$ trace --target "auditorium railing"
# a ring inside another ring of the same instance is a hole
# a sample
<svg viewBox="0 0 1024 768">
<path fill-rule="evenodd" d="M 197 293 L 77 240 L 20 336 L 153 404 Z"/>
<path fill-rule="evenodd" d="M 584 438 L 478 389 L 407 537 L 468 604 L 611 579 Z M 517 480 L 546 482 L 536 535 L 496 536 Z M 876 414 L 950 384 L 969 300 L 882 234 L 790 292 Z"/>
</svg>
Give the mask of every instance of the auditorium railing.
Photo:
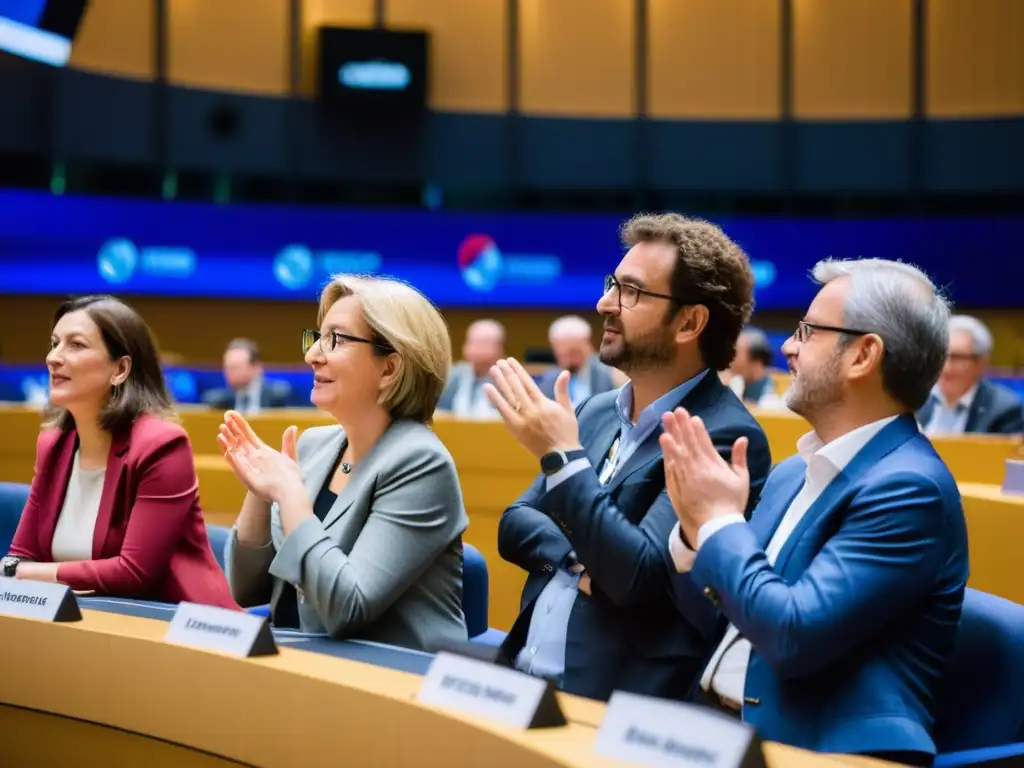
<svg viewBox="0 0 1024 768">
<path fill-rule="evenodd" d="M 525 576 L 521 570 L 501 559 L 497 550 L 497 529 L 502 511 L 526 489 L 537 473 L 536 461 L 510 437 L 501 422 L 478 422 L 439 418 L 433 426 L 455 458 L 470 520 L 465 540 L 477 547 L 487 560 L 490 580 L 490 626 L 507 631 L 515 619 Z M 1019 451 L 1020 440 L 983 436 L 968 436 L 957 438 L 937 438 L 934 443 L 962 487 L 968 521 L 971 553 L 971 586 L 1024 603 L 1024 580 L 1009 542 L 1024 539 L 1024 500 L 999 494 L 1006 459 Z M 195 453 L 202 502 L 209 522 L 231 526 L 245 492 L 219 454 L 215 440 L 222 414 L 199 408 L 182 408 L 182 421 L 190 436 Z M 35 439 L 39 428 L 39 412 L 18 406 L 0 406 L 0 480 L 30 482 L 32 475 Z M 804 420 L 789 413 L 757 412 L 757 416 L 769 437 L 775 462 L 794 454 L 796 439 L 809 428 Z M 332 422 L 317 411 L 303 409 L 290 411 L 270 411 L 252 420 L 257 433 L 270 444 L 277 445 L 286 426 L 297 424 L 300 430 Z"/>
<path fill-rule="evenodd" d="M 346 764 L 402 767 L 460 765 L 616 768 L 627 764 L 597 757 L 592 750 L 605 705 L 559 694 L 559 702 L 570 723 L 564 727 L 523 731 L 421 704 L 415 699 L 422 677 L 392 669 L 281 647 L 279 655 L 244 659 L 164 643 L 165 622 L 84 609 L 81 622 L 61 624 L 0 616 L 5 651 L 0 655 L 0 732 L 4 733 L 4 760 L 9 764 L 58 765 L 70 757 L 83 764 L 101 757 L 136 758 L 132 764 L 189 768 L 224 765 L 224 759 L 266 768 Z M 769 768 L 885 764 L 846 756 L 824 756 L 768 742 L 763 746 Z"/>
</svg>

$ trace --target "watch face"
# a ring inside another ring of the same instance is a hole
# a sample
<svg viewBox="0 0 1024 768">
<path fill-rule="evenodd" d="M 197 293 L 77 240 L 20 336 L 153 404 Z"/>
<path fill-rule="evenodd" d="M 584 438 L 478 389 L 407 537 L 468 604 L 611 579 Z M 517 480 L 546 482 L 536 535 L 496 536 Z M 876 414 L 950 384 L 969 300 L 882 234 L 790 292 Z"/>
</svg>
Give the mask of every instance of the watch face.
<svg viewBox="0 0 1024 768">
<path fill-rule="evenodd" d="M 541 468 L 544 473 L 549 474 L 556 472 L 566 464 L 564 454 L 557 452 L 552 452 L 544 455 L 541 460 Z"/>
</svg>

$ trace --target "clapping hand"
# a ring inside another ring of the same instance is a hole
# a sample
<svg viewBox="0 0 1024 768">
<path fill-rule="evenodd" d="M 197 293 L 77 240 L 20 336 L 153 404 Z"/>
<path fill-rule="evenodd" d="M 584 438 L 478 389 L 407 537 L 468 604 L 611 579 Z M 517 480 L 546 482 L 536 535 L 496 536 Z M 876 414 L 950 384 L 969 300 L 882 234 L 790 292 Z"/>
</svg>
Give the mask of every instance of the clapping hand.
<svg viewBox="0 0 1024 768">
<path fill-rule="evenodd" d="M 716 450 L 701 419 L 680 408 L 663 416 L 664 431 L 660 438 L 663 453 L 667 488 L 669 496 L 687 541 L 696 546 L 698 532 L 704 523 L 723 516 L 744 513 L 749 496 L 749 474 L 747 466 L 747 437 L 739 437 L 732 448 L 732 464 L 727 463 Z"/>
<path fill-rule="evenodd" d="M 278 451 L 265 444 L 255 433 L 245 418 L 236 411 L 228 411 L 217 438 L 221 450 L 230 467 L 250 492 L 268 502 L 278 501 L 289 491 L 302 488 L 302 480 L 297 461 L 296 449 L 297 437 L 297 426 L 289 426 L 282 436 L 282 449 Z"/>
<path fill-rule="evenodd" d="M 578 424 L 568 392 L 569 372 L 564 370 L 555 382 L 555 400 L 550 399 L 542 393 L 530 375 L 516 359 L 501 360 L 489 370 L 494 383 L 483 386 L 488 397 L 498 411 L 510 432 L 519 442 L 539 459 L 549 452 L 581 449 Z"/>
</svg>

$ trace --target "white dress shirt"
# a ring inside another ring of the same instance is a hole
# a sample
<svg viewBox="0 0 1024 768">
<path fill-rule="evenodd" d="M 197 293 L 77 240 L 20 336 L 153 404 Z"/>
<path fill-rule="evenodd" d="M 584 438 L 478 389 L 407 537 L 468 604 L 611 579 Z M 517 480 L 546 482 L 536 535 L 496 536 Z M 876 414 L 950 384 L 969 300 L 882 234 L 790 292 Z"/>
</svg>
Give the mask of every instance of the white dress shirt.
<svg viewBox="0 0 1024 768">
<path fill-rule="evenodd" d="M 765 550 L 767 561 L 773 566 L 789 538 L 808 510 L 831 483 L 853 459 L 884 427 L 897 418 L 893 416 L 876 421 L 853 430 L 825 445 L 814 431 L 805 435 L 797 443 L 798 452 L 806 464 L 805 482 L 784 515 Z M 751 643 L 743 638 L 734 624 L 730 623 L 723 638 L 704 670 L 700 682 L 702 689 L 715 693 L 731 706 L 738 709 L 743 701 L 746 675 L 751 649 Z M 697 553 L 685 545 L 680 537 L 678 522 L 669 537 L 669 547 L 677 571 L 683 573 L 691 570 Z M 698 530 L 697 550 L 718 531 L 728 525 L 745 523 L 743 516 L 736 514 L 709 521 Z"/>
<path fill-rule="evenodd" d="M 85 470 L 81 468 L 79 454 L 76 450 L 71 474 L 58 520 L 55 527 L 51 545 L 53 562 L 93 560 L 93 539 L 105 478 L 105 469 Z"/>
<path fill-rule="evenodd" d="M 947 403 L 937 386 L 933 388 L 931 396 L 936 400 L 932 412 L 931 417 L 923 430 L 928 437 L 943 435 L 959 435 L 965 432 L 972 404 L 977 392 L 978 387 L 974 384 L 956 403 Z"/>
</svg>

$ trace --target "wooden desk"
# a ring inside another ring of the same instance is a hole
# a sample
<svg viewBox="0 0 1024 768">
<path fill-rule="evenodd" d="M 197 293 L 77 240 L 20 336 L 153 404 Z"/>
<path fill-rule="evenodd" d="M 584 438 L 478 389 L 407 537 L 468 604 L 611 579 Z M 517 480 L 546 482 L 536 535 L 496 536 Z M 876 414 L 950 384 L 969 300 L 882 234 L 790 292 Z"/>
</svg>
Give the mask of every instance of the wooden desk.
<svg viewBox="0 0 1024 768">
<path fill-rule="evenodd" d="M 1024 577 L 1022 573 L 1019 547 L 1024 533 L 1024 496 L 1003 494 L 999 485 L 972 483 L 959 483 L 967 522 L 970 557 L 970 587 L 992 593 L 1024 605 Z"/>
<path fill-rule="evenodd" d="M 283 647 L 279 656 L 244 660 L 167 644 L 160 639 L 168 626 L 162 622 L 84 610 L 82 622 L 62 625 L 0 616 L 0 636 L 4 636 L 4 653 L 0 655 L 0 703 L 75 720 L 47 720 L 0 706 L 0 726 L 16 724 L 65 742 L 83 731 L 82 722 L 120 729 L 128 734 L 102 734 L 100 748 L 130 743 L 135 765 L 220 766 L 223 759 L 266 768 L 350 764 L 411 768 L 417 766 L 591 766 L 613 768 L 626 764 L 593 756 L 594 720 L 603 715 L 603 704 L 559 696 L 570 723 L 562 728 L 521 731 L 419 704 L 414 698 L 421 679 L 414 675 Z M 764 747 L 769 767 L 849 766 L 854 758 L 820 755 L 769 743 Z M 56 748 L 23 737 L 9 738 L 4 727 L 4 761 L 35 766 Z M 77 742 L 76 761 L 91 764 L 90 757 Z M 171 763 L 167 744 L 178 746 Z M 162 744 L 130 735 L 162 740 Z"/>
</svg>

